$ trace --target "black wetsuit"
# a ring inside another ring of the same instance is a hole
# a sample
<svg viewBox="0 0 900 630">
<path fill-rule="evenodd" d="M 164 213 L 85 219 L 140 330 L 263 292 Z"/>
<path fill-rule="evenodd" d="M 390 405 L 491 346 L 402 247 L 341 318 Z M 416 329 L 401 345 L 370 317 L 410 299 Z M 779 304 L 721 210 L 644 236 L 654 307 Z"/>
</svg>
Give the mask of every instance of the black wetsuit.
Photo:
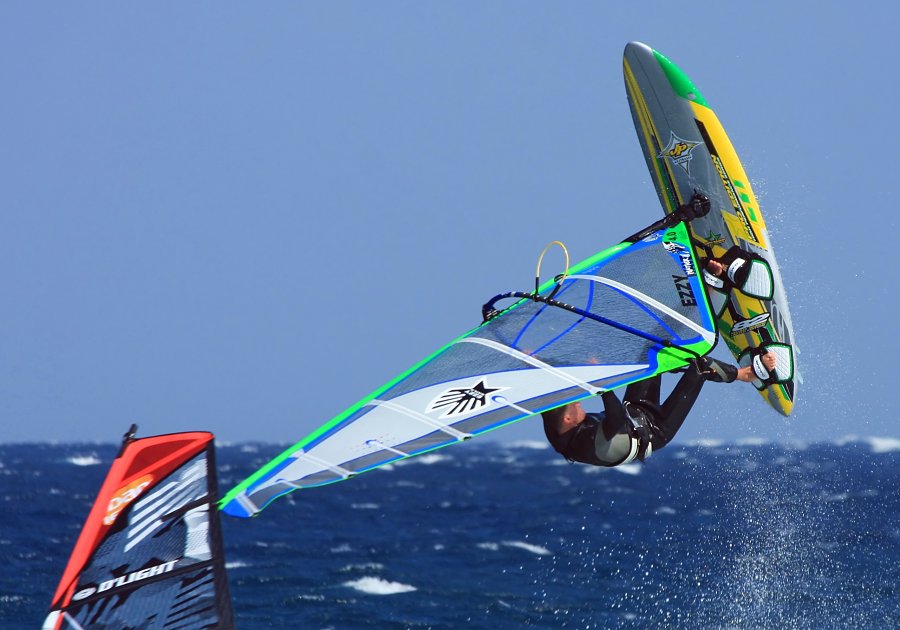
<svg viewBox="0 0 900 630">
<path fill-rule="evenodd" d="M 636 458 L 641 459 L 652 450 L 658 450 L 670 442 L 682 425 L 696 400 L 706 379 L 694 365 L 690 365 L 664 403 L 660 405 L 661 375 L 628 385 L 624 397 L 624 405 L 612 391 L 602 393 L 605 411 L 601 414 L 588 414 L 581 424 L 562 435 L 556 435 L 545 425 L 545 432 L 554 449 L 570 460 L 593 465 L 613 467 Z"/>
</svg>

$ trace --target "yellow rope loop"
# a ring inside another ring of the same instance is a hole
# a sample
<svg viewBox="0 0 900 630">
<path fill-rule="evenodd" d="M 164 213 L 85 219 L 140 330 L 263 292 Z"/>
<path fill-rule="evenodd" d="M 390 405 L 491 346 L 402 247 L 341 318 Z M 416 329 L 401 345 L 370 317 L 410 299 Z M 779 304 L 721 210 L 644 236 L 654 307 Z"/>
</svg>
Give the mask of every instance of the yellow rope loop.
<svg viewBox="0 0 900 630">
<path fill-rule="evenodd" d="M 545 246 L 540 255 L 537 262 L 535 282 L 535 294 L 537 294 L 540 286 L 540 275 L 542 262 L 545 254 L 555 245 L 559 246 L 563 251 L 565 258 L 565 270 L 557 282 L 557 284 L 561 284 L 565 279 L 567 277 L 570 263 L 568 251 L 564 244 L 560 241 L 556 240 L 551 242 Z"/>
</svg>

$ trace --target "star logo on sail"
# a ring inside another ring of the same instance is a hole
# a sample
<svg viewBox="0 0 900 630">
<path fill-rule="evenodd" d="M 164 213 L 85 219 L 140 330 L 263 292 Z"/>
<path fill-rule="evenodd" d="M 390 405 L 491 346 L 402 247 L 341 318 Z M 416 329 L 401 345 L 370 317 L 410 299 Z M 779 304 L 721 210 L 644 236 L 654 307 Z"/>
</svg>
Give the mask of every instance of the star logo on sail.
<svg viewBox="0 0 900 630">
<path fill-rule="evenodd" d="M 446 418 L 466 414 L 480 409 L 488 405 L 491 401 L 490 394 L 507 389 L 506 387 L 489 387 L 485 379 L 481 379 L 478 383 L 470 387 L 448 389 L 434 399 L 429 406 L 426 413 L 438 411 L 443 411 L 441 418 Z"/>
<path fill-rule="evenodd" d="M 675 164 L 681 167 L 686 173 L 690 174 L 689 167 L 692 157 L 692 151 L 702 143 L 691 141 L 679 137 L 672 131 L 669 142 L 657 157 L 664 158 L 668 158 Z"/>
</svg>

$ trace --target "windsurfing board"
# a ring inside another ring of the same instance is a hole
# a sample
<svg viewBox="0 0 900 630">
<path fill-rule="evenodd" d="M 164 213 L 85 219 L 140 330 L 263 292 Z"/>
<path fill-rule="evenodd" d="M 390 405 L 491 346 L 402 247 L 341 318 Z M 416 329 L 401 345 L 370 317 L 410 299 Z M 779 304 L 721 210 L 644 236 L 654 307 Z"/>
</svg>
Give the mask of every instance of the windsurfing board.
<svg viewBox="0 0 900 630">
<path fill-rule="evenodd" d="M 690 227 L 692 239 L 699 256 L 719 258 L 735 245 L 763 261 L 770 271 L 771 292 L 764 298 L 748 294 L 735 288 L 717 297 L 712 289 L 709 295 L 715 306 L 720 337 L 741 365 L 748 365 L 752 359 L 751 349 L 763 345 L 776 353 L 778 382 L 766 385 L 759 381 L 755 383 L 763 398 L 777 411 L 786 416 L 791 413 L 796 397 L 799 378 L 795 362 L 796 350 L 789 309 L 782 279 L 760 207 L 736 152 L 712 108 L 685 73 L 666 57 L 642 43 L 630 42 L 624 50 L 624 76 L 629 105 L 642 150 L 663 208 L 667 214 L 690 200 L 696 191 L 710 198 L 711 210 L 706 216 L 692 221 Z"/>
</svg>

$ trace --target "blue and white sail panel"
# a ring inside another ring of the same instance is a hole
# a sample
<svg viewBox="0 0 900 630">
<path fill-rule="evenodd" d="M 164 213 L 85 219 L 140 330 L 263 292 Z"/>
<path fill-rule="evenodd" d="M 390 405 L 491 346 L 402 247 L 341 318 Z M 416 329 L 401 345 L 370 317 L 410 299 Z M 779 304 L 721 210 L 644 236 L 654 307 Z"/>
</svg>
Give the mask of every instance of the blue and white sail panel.
<svg viewBox="0 0 900 630">
<path fill-rule="evenodd" d="M 253 515 L 278 496 L 291 490 L 335 482 L 391 462 L 466 440 L 500 426 L 685 364 L 691 355 L 707 353 L 715 341 L 715 330 L 706 295 L 696 276 L 695 263 L 684 229 L 680 227 L 655 233 L 635 244 L 624 243 L 576 266 L 565 280 L 542 287 L 541 296 L 554 298 L 552 303 L 524 298 L 497 316 L 443 348 L 433 356 L 357 404 L 284 453 L 228 495 L 223 502 L 225 512 L 237 516 Z"/>
</svg>

